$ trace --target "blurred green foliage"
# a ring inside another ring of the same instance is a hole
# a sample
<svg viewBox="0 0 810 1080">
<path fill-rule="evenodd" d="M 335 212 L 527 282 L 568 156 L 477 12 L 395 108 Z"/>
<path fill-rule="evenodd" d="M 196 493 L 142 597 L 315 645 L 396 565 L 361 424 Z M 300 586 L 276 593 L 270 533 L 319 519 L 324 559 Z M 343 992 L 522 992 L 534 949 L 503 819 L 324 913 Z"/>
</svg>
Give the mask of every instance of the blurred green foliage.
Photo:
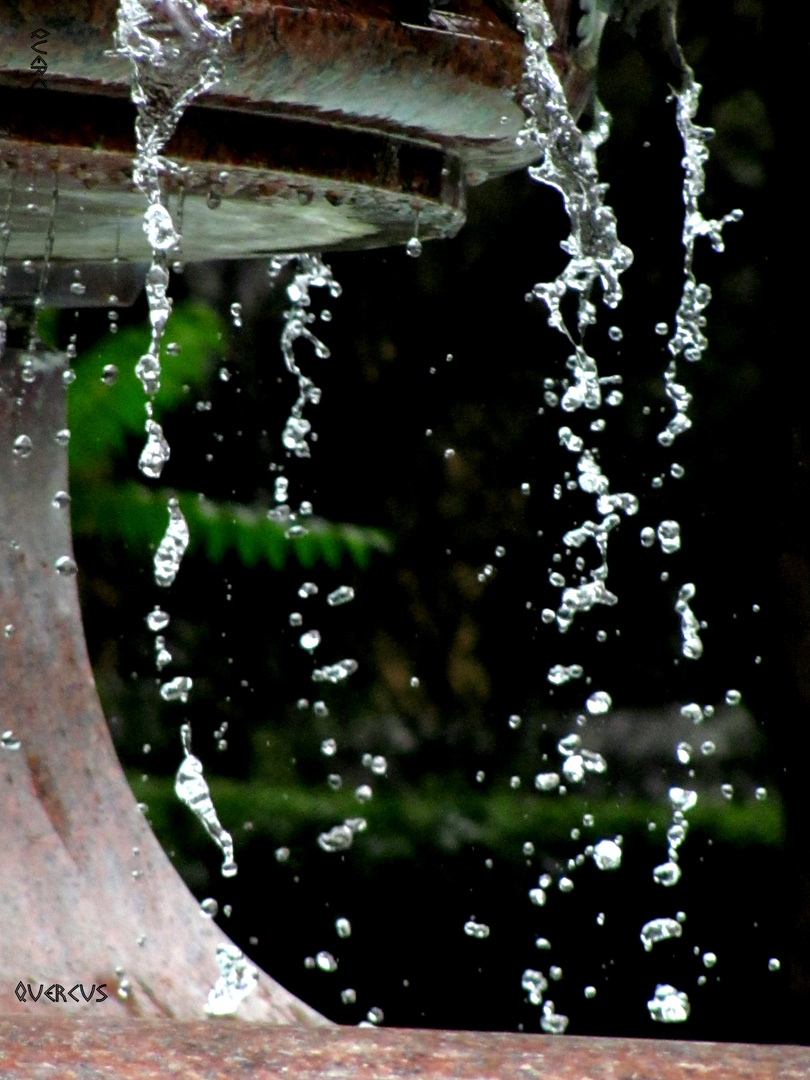
<svg viewBox="0 0 810 1080">
<path fill-rule="evenodd" d="M 283 844 L 306 849 L 317 834 L 344 818 L 362 816 L 368 820 L 369 851 L 363 856 L 363 833 L 356 840 L 360 862 L 415 860 L 427 847 L 448 855 L 472 844 L 519 861 L 527 837 L 541 838 L 543 851 L 564 855 L 570 846 L 571 822 L 590 812 L 595 822 L 590 839 L 619 834 L 638 845 L 660 849 L 672 816 L 662 803 L 637 797 L 624 799 L 520 795 L 512 791 L 447 790 L 442 778 L 425 776 L 417 789 L 375 793 L 371 801 L 360 806 L 352 790 L 338 792 L 286 785 L 275 786 L 259 780 L 241 781 L 211 776 L 210 791 L 221 819 L 231 825 L 246 823 L 251 843 Z M 780 847 L 784 842 L 784 820 L 782 804 L 704 799 L 690 813 L 690 831 L 736 847 Z M 128 776 L 135 795 L 148 804 L 150 822 L 164 845 L 198 856 L 210 854 L 210 843 L 202 827 L 189 831 L 188 813 L 175 796 L 172 778 L 151 776 L 147 779 L 133 772 Z M 234 833 L 239 848 L 242 829 Z"/>
</svg>

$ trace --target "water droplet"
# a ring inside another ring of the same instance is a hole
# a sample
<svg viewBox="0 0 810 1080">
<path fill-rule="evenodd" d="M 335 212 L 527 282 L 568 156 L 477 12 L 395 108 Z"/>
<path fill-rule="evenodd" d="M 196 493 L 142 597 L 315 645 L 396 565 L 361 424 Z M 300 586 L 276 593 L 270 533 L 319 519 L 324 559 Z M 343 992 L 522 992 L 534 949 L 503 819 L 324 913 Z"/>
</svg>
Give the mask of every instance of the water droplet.
<svg viewBox="0 0 810 1080">
<path fill-rule="evenodd" d="M 54 566 L 58 574 L 68 577 L 76 576 L 78 570 L 77 564 L 72 557 L 66 555 L 60 557 L 56 560 Z"/>
<path fill-rule="evenodd" d="M 640 538 L 642 546 L 646 548 L 652 547 L 655 541 L 655 530 L 650 527 L 644 527 L 640 533 Z"/>
<path fill-rule="evenodd" d="M 586 999 L 593 999 L 596 995 L 597 992 L 595 986 L 589 985 L 584 988 L 584 995 Z"/>
<path fill-rule="evenodd" d="M 378 1007 L 372 1007 L 367 1014 L 367 1019 L 369 1023 L 377 1025 L 383 1022 L 384 1018 L 384 1014 L 382 1009 Z"/>
<path fill-rule="evenodd" d="M 676 749 L 676 756 L 678 761 L 682 764 L 687 764 L 691 761 L 692 747 L 689 743 L 682 741 L 677 744 Z"/>
<path fill-rule="evenodd" d="M 563 875 L 558 882 L 559 891 L 565 894 L 570 893 L 574 888 L 574 884 L 573 880 Z"/>
<path fill-rule="evenodd" d="M 202 901 L 200 905 L 200 912 L 202 916 L 209 919 L 213 919 L 218 914 L 218 902 L 212 898 L 207 898 Z"/>
<path fill-rule="evenodd" d="M 340 917 L 335 920 L 335 929 L 339 938 L 343 939 L 350 938 L 352 931 L 351 922 L 346 918 Z"/>
<path fill-rule="evenodd" d="M 682 927 L 679 921 L 669 918 L 657 918 L 645 923 L 640 933 L 640 939 L 646 952 L 650 952 L 657 942 L 674 938 L 680 938 L 682 934 Z"/>
<path fill-rule="evenodd" d="M 141 453 L 139 461 L 139 468 L 143 474 L 151 478 L 156 479 L 160 477 L 164 466 L 169 459 L 170 455 L 169 445 L 163 434 L 162 426 L 148 418 L 145 424 L 145 429 L 147 433 L 147 441 Z"/>
<path fill-rule="evenodd" d="M 572 680 L 583 678 L 584 670 L 581 665 L 575 664 L 568 666 L 557 664 L 550 669 L 547 674 L 547 681 L 556 686 L 563 685 Z"/>
<path fill-rule="evenodd" d="M 464 931 L 467 936 L 481 940 L 490 937 L 490 927 L 486 924 L 477 922 L 471 918 L 464 925 Z"/>
<path fill-rule="evenodd" d="M 757 787 L 755 790 L 755 797 L 757 801 L 765 801 L 768 795 L 766 787 Z"/>
<path fill-rule="evenodd" d="M 654 998 L 646 1003 L 651 1017 L 654 1021 L 666 1023 L 686 1022 L 690 1012 L 690 1006 L 687 994 L 677 990 L 669 984 L 658 984 L 655 989 Z"/>
<path fill-rule="evenodd" d="M 146 622 L 149 629 L 154 632 L 157 632 L 164 629 L 168 626 L 170 619 L 169 615 L 158 606 L 156 605 L 150 613 L 146 617 Z"/>
<path fill-rule="evenodd" d="M 657 532 L 662 551 L 666 554 L 670 554 L 679 550 L 681 545 L 680 526 L 677 521 L 667 520 L 661 522 L 658 527 Z"/>
<path fill-rule="evenodd" d="M 568 756 L 573 754 L 581 747 L 582 743 L 581 737 L 574 733 L 566 736 L 559 740 L 557 745 L 557 749 L 560 754 L 564 756 Z"/>
<path fill-rule="evenodd" d="M 614 870 L 620 868 L 622 857 L 622 848 L 614 841 L 605 839 L 598 842 L 594 847 L 592 856 L 595 864 L 601 870 Z"/>
<path fill-rule="evenodd" d="M 14 456 L 21 459 L 25 459 L 31 454 L 33 447 L 32 441 L 28 435 L 23 434 L 14 439 L 13 445 L 13 452 Z"/>
<path fill-rule="evenodd" d="M 356 660 L 350 659 L 344 659 L 334 664 L 313 670 L 311 677 L 314 682 L 321 682 L 326 681 L 335 684 L 344 680 L 356 671 L 359 665 Z"/>
<path fill-rule="evenodd" d="M 189 542 L 189 532 L 187 523 L 176 499 L 172 498 L 168 501 L 169 524 L 154 556 L 154 577 L 156 584 L 162 587 L 169 587 L 175 579 L 180 567 L 181 561 Z"/>
<path fill-rule="evenodd" d="M 713 968 L 717 962 L 717 956 L 712 952 L 705 952 L 702 957 L 702 961 L 704 965 L 707 969 Z"/>
<path fill-rule="evenodd" d="M 315 630 L 310 630 L 301 635 L 299 639 L 299 644 L 302 649 L 311 652 L 315 650 L 320 643 L 321 639 L 319 631 Z"/>
<path fill-rule="evenodd" d="M 685 470 L 683 466 L 674 462 L 670 467 L 670 473 L 672 477 L 678 479 L 682 478 L 685 474 Z"/>
<path fill-rule="evenodd" d="M 668 795 L 673 808 L 684 813 L 692 809 L 696 804 L 698 800 L 697 792 L 690 790 L 674 786 L 669 789 Z"/>
<path fill-rule="evenodd" d="M 60 490 L 55 493 L 52 500 L 52 506 L 56 509 L 64 509 L 69 505 L 71 500 L 70 496 L 67 492 Z"/>
<path fill-rule="evenodd" d="M 720 788 L 722 795 L 728 800 L 733 799 L 734 790 L 733 785 L 729 783 L 723 783 Z"/>
<path fill-rule="evenodd" d="M 195 815 L 222 852 L 223 858 L 221 872 L 224 877 L 231 877 L 236 874 L 237 868 L 233 858 L 233 843 L 231 835 L 222 826 L 218 818 L 207 783 L 204 778 L 202 762 L 191 753 L 191 730 L 189 724 L 182 724 L 180 730 L 185 755 L 178 769 L 175 779 L 175 794 Z"/>
<path fill-rule="evenodd" d="M 617 326 L 611 326 L 608 330 L 608 336 L 612 342 L 620 342 L 623 338 L 623 332 L 621 328 Z"/>
<path fill-rule="evenodd" d="M 342 586 L 327 595 L 327 602 L 331 607 L 342 605 L 353 600 L 355 596 L 355 592 L 353 588 L 349 586 Z"/>
<path fill-rule="evenodd" d="M 508 724 L 511 730 L 515 730 L 519 729 L 522 722 L 522 718 L 517 714 L 511 714 L 508 720 Z"/>
<path fill-rule="evenodd" d="M 347 988 L 341 991 L 341 1002 L 346 1005 L 353 1004 L 356 1002 L 356 991 L 351 988 Z"/>
<path fill-rule="evenodd" d="M 567 1028 L 568 1024 L 568 1017 L 555 1012 L 554 1002 L 546 1001 L 543 1006 L 543 1014 L 540 1023 L 541 1028 L 546 1034 L 559 1035 L 563 1034 Z"/>
<path fill-rule="evenodd" d="M 586 702 L 586 709 L 590 715 L 603 715 L 607 713 L 612 706 L 612 699 L 609 693 L 602 691 L 597 691 L 590 696 Z"/>
<path fill-rule="evenodd" d="M 0 736 L 0 748 L 7 751 L 15 751 L 19 750 L 21 743 L 20 739 L 15 736 L 12 730 L 4 730 Z"/>
<path fill-rule="evenodd" d="M 154 251 L 167 252 L 179 243 L 180 238 L 175 230 L 170 213 L 162 204 L 156 202 L 149 206 L 144 215 L 143 228 L 149 243 Z"/>
<path fill-rule="evenodd" d="M 305 599 L 318 593 L 318 587 L 315 583 L 309 582 L 304 582 L 298 590 L 298 595 L 300 599 Z"/>
<path fill-rule="evenodd" d="M 75 295 L 84 295 L 86 292 L 86 287 L 81 281 L 75 281 L 70 284 L 69 289 L 70 292 Z"/>
<path fill-rule="evenodd" d="M 781 964 L 778 958 L 770 958 L 768 961 L 768 970 L 772 972 L 780 971 Z"/>
<path fill-rule="evenodd" d="M 337 744 L 335 739 L 331 738 L 327 738 L 322 741 L 320 746 L 321 752 L 324 756 L 331 757 L 335 755 L 337 750 Z"/>
<path fill-rule="evenodd" d="M 729 689 L 725 695 L 725 703 L 729 706 L 736 706 L 740 704 L 742 695 L 740 691 L 733 689 Z"/>
<path fill-rule="evenodd" d="M 542 1004 L 544 991 L 548 988 L 548 983 L 544 975 L 540 972 L 533 969 L 525 969 L 522 975 L 521 982 L 521 987 L 527 992 L 530 1004 L 534 1005 L 538 1005 Z"/>
<path fill-rule="evenodd" d="M 108 386 L 111 386 L 115 384 L 118 378 L 119 372 L 117 367 L 113 364 L 108 364 L 104 366 L 101 377 L 102 383 Z"/>
<path fill-rule="evenodd" d="M 418 258 L 422 253 L 422 242 L 415 236 L 409 239 L 406 245 L 406 251 L 408 255 L 413 258 Z"/>
<path fill-rule="evenodd" d="M 290 849 L 284 845 L 274 850 L 274 856 L 277 862 L 282 864 L 288 861 L 290 857 Z"/>
<path fill-rule="evenodd" d="M 242 305 L 237 302 L 230 304 L 230 312 L 234 327 L 239 328 L 242 326 Z"/>
<path fill-rule="evenodd" d="M 346 823 L 342 825 L 334 826 L 330 831 L 321 833 L 318 837 L 318 844 L 321 849 L 326 852 L 333 853 L 348 850 L 352 845 L 354 834 L 352 830 Z"/>
<path fill-rule="evenodd" d="M 382 755 L 374 755 L 367 764 L 367 766 L 375 775 L 382 776 L 386 774 L 387 770 L 387 759 Z"/>
<path fill-rule="evenodd" d="M 182 703 L 186 703 L 194 681 L 189 676 L 178 676 L 160 686 L 160 696 L 165 701 L 179 701 Z"/>
<path fill-rule="evenodd" d="M 674 886 L 680 880 L 681 874 L 681 870 L 677 863 L 669 861 L 654 868 L 653 873 L 653 878 L 656 883 L 666 887 Z"/>
<path fill-rule="evenodd" d="M 322 971 L 329 973 L 336 971 L 338 966 L 337 962 L 333 955 L 326 951 L 319 951 L 316 955 L 316 966 Z"/>
</svg>

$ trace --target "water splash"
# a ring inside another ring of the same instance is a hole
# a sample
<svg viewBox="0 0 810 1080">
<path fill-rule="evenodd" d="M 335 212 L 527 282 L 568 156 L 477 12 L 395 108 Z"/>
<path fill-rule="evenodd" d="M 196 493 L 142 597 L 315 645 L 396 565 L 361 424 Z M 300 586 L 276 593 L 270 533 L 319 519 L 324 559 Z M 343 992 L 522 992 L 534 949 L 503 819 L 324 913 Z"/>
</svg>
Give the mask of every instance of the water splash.
<svg viewBox="0 0 810 1080">
<path fill-rule="evenodd" d="M 257 968 L 249 962 L 239 948 L 231 944 L 218 945 L 216 958 L 220 969 L 220 975 L 209 993 L 205 1007 L 205 1012 L 210 1015 L 229 1015 L 235 1013 L 239 1005 L 257 986 L 259 977 Z"/>
</svg>

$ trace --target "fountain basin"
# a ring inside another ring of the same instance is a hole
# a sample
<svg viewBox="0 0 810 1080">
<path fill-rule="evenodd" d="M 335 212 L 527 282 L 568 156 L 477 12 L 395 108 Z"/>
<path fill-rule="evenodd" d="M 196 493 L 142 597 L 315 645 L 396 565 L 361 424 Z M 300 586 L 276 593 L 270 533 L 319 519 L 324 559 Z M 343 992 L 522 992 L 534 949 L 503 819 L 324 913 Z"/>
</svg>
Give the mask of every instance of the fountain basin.
<svg viewBox="0 0 810 1080">
<path fill-rule="evenodd" d="M 449 11 L 433 10 L 410 22 L 389 5 L 368 0 L 350 5 L 330 0 L 307 5 L 219 0 L 208 5 L 214 20 L 240 17 L 221 82 L 186 110 L 164 154 L 182 170 L 165 175 L 165 193 L 183 231 L 182 247 L 173 253 L 176 261 L 261 257 L 277 252 L 356 248 L 404 243 L 417 231 L 421 240 L 454 235 L 463 225 L 465 187 L 527 165 L 537 153 L 534 147 L 518 148 L 514 139 L 524 120 L 519 98 L 525 52 L 519 32 L 479 0 L 466 0 Z M 41 257 L 52 237 L 52 267 L 44 303 L 71 305 L 64 264 L 110 264 L 120 275 L 149 261 L 142 225 L 143 197 L 132 181 L 135 109 L 130 101 L 129 62 L 111 51 L 118 9 L 114 0 L 95 4 L 82 20 L 52 0 L 35 8 L 17 2 L 0 19 L 0 206 L 6 207 L 7 298 L 31 298 L 33 280 L 23 264 Z M 553 54 L 575 110 L 581 110 L 590 95 L 591 77 L 560 46 Z M 568 0 L 550 5 L 563 42 L 567 39 Z M 31 71 L 32 47 L 48 68 Z M 92 291 L 81 303 L 107 303 Z"/>
</svg>

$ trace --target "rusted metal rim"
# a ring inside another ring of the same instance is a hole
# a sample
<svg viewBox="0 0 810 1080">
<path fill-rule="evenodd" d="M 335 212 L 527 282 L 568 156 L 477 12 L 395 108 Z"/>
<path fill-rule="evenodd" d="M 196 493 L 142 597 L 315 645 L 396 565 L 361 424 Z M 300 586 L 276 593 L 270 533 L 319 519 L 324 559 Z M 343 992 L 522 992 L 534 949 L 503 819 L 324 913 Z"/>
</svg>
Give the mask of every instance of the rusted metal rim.
<svg viewBox="0 0 810 1080">
<path fill-rule="evenodd" d="M 0 1020 L 0 1071 L 3 1076 L 50 1080 L 54 1075 L 81 1076 L 83 1080 L 152 1080 L 172 1076 L 209 1080 L 244 1077 L 254 1080 L 355 1080 L 367 1076 L 378 1080 L 436 1080 L 449 1076 L 457 1080 L 744 1080 L 805 1080 L 810 1074 L 810 1049 L 796 1046 L 773 1046 L 447 1031 L 343 1028 L 316 1031 L 298 1027 L 275 1028 L 218 1021 L 177 1023 L 145 1020 L 122 1025 L 102 1018 L 103 1004 L 86 1007 L 89 1015 L 71 1023 L 36 1014 L 13 1021 Z M 55 1012 L 60 1006 L 41 1002 L 30 1010 Z"/>
<path fill-rule="evenodd" d="M 174 254 L 179 261 L 257 257 L 280 251 L 348 249 L 404 243 L 417 230 L 421 240 L 454 235 L 464 222 L 464 187 L 527 165 L 537 155 L 533 147 L 518 147 L 514 139 L 524 119 L 519 100 L 525 52 L 520 34 L 480 0 L 463 0 L 450 11 L 431 10 L 419 24 L 398 16 L 398 9 L 378 0 L 283 2 L 272 0 L 208 0 L 213 18 L 240 18 L 221 83 L 187 110 L 164 153 L 184 168 L 183 180 L 167 180 L 167 191 L 183 201 L 183 249 Z M 44 0 L 35 7 L 19 0 L 0 14 L 0 207 L 11 229 L 4 257 L 13 265 L 42 257 L 51 226 L 54 263 L 147 262 L 149 255 L 141 225 L 143 198 L 133 185 L 134 108 L 129 101 L 129 63 L 111 52 L 117 17 L 116 0 L 97 0 L 82 17 L 58 0 Z M 561 45 L 552 52 L 576 112 L 590 93 L 590 79 Z M 565 43 L 571 0 L 554 0 L 548 4 Z M 31 34 L 48 33 L 34 42 L 47 69 L 31 70 Z"/>
<path fill-rule="evenodd" d="M 241 18 L 220 85 L 187 110 L 164 153 L 186 170 L 181 181 L 166 184 L 183 202 L 183 249 L 174 254 L 180 260 L 257 257 L 280 251 L 365 247 L 403 243 L 418 229 L 421 239 L 454 235 L 464 221 L 464 184 L 525 165 L 532 155 L 514 144 L 523 115 L 516 101 L 524 57 L 521 37 L 477 0 L 467 0 L 464 14 L 442 14 L 423 27 L 401 22 L 390 9 L 372 0 L 349 4 L 326 0 L 299 5 L 241 0 L 214 0 L 208 7 L 214 18 Z M 134 108 L 129 101 L 129 62 L 111 53 L 117 6 L 114 0 L 93 4 L 85 20 L 54 0 L 45 0 L 34 12 L 23 2 L 0 15 L 0 204 L 11 227 L 5 258 L 12 263 L 41 257 L 50 230 L 54 238 L 51 259 L 57 262 L 147 261 L 148 253 L 140 222 L 144 199 L 133 186 Z M 41 27 L 49 37 L 34 42 L 48 59 L 38 81 L 48 92 L 32 90 L 30 38 Z"/>
</svg>

